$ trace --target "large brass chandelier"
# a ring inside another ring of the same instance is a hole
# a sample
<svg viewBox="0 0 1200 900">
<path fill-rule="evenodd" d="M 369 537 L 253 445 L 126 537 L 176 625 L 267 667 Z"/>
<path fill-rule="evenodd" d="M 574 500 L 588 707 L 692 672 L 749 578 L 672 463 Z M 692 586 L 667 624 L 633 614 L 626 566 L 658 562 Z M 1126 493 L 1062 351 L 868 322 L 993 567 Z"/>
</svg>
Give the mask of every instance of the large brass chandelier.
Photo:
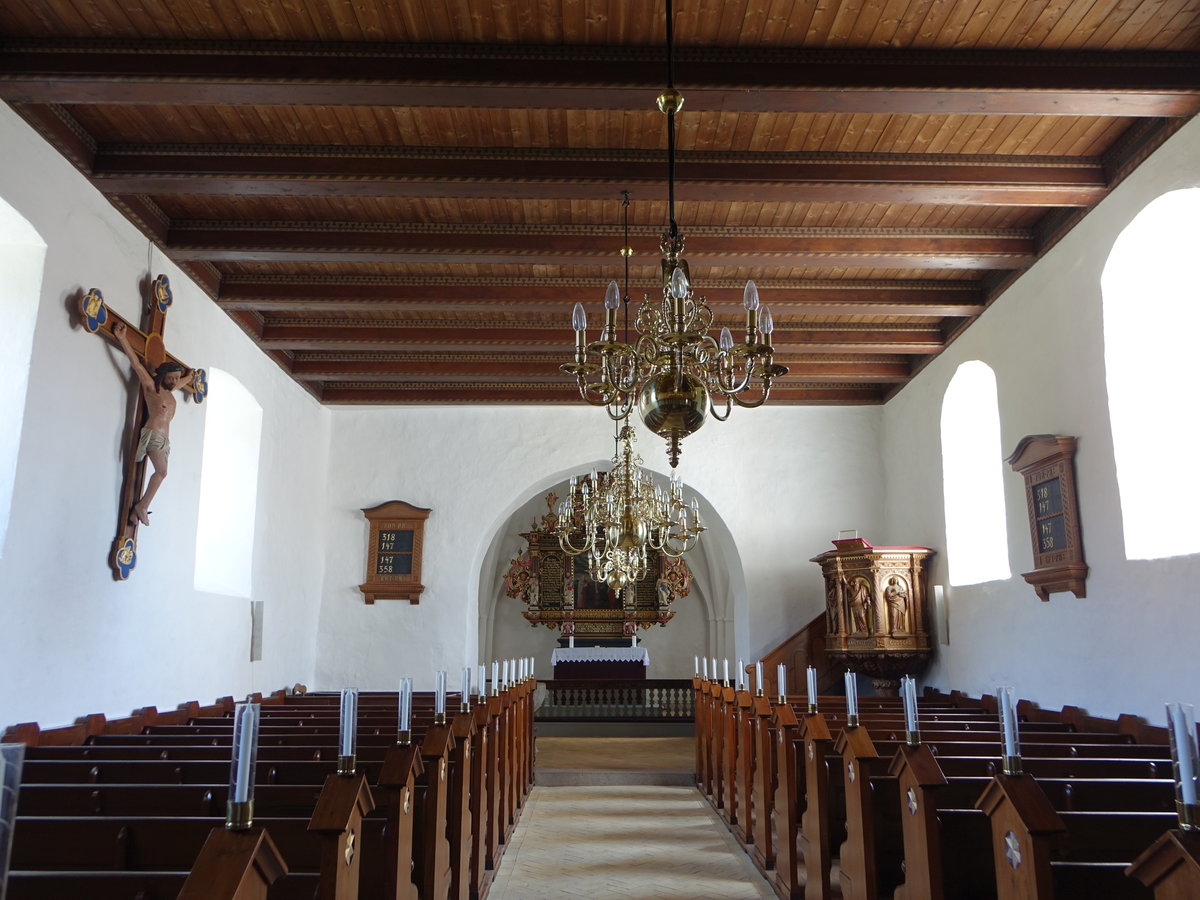
<svg viewBox="0 0 1200 900">
<path fill-rule="evenodd" d="M 756 408 L 766 402 L 774 379 L 787 373 L 788 368 L 774 363 L 772 342 L 773 322 L 769 309 L 760 305 L 756 285 L 749 280 L 744 289 L 745 341 L 736 344 L 728 327 L 722 327 L 716 340 L 709 334 L 715 317 L 705 298 L 693 293 L 683 240 L 675 218 L 675 116 L 683 106 L 683 96 L 674 89 L 672 3 L 667 0 L 667 88 L 657 99 L 658 108 L 667 116 L 669 228 L 660 241 L 662 288 L 661 300 L 645 295 L 635 317 L 637 341 L 617 340 L 615 315 L 622 299 L 611 283 L 605 297 L 605 324 L 599 340 L 588 343 L 586 314 L 581 303 L 575 304 L 572 321 L 576 339 L 574 361 L 561 367 L 564 372 L 575 377 L 581 397 L 591 405 L 604 406 L 613 420 L 624 420 L 636 405 L 646 427 L 667 440 L 670 466 L 678 466 L 681 439 L 701 428 L 709 414 L 721 422 L 728 418 L 734 405 Z M 625 259 L 630 253 L 626 236 Z"/>
<path fill-rule="evenodd" d="M 593 472 L 582 479 L 571 477 L 569 495 L 558 507 L 554 531 L 564 552 L 572 556 L 587 554 L 589 577 L 595 582 L 606 582 L 619 593 L 643 578 L 649 570 L 651 550 L 676 558 L 694 548 L 704 530 L 696 497 L 686 504 L 678 475 L 673 472 L 667 490 L 653 483 L 634 447 L 634 429 L 626 418 L 619 425 L 611 470 L 607 472 Z M 633 601 L 629 595 L 623 595 L 627 606 Z"/>
</svg>

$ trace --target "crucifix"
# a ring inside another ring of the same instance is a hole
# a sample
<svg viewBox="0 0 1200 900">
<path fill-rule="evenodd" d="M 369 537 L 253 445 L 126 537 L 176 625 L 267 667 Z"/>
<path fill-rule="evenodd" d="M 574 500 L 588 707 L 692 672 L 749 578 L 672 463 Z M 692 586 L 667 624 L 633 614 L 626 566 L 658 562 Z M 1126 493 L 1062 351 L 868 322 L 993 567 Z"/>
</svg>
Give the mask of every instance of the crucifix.
<svg viewBox="0 0 1200 900">
<path fill-rule="evenodd" d="M 176 388 L 188 391 L 196 403 L 202 403 L 208 394 L 207 375 L 203 369 L 190 370 L 166 350 L 162 336 L 167 314 L 173 299 L 167 275 L 160 275 L 152 283 L 150 300 L 143 312 L 143 327 L 139 329 L 108 308 L 99 289 L 92 288 L 80 299 L 80 310 L 86 331 L 108 338 L 128 355 L 141 384 L 140 391 L 143 401 L 133 407 L 128 433 L 117 532 L 110 560 L 115 579 L 121 581 L 128 579 L 137 562 L 136 541 L 139 524 L 148 523 L 148 501 L 165 475 L 165 459 L 169 448 L 164 429 L 174 411 L 174 401 L 169 392 Z M 148 459 L 156 470 L 149 489 L 143 494 Z M 158 404 L 153 403 L 155 397 L 162 398 Z"/>
</svg>

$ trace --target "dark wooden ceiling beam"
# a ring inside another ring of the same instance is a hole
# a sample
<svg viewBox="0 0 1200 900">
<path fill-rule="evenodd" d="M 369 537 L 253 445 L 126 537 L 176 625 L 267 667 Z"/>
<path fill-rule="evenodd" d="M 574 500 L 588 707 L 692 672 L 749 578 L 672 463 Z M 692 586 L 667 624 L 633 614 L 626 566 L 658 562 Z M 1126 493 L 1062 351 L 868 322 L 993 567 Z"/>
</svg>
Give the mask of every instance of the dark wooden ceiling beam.
<svg viewBox="0 0 1200 900">
<path fill-rule="evenodd" d="M 520 45 L 411 46 L 358 43 L 328 44 L 96 41 L 8 40 L 0 42 L 0 98 L 16 102 L 94 104 L 405 106 L 566 109 L 650 109 L 663 82 L 663 50 L 657 47 Z M 1188 52 L 934 51 L 683 47 L 677 53 L 676 80 L 691 110 L 940 114 L 1187 116 L 1200 111 L 1197 54 Z"/>
<path fill-rule="evenodd" d="M 510 381 L 526 383 L 574 383 L 568 376 L 563 375 L 557 370 L 563 359 L 528 361 L 496 360 L 478 360 L 465 356 L 461 359 L 364 361 L 350 359 L 336 360 L 292 360 L 290 373 L 298 380 L 324 382 L 368 381 L 402 383 L 434 380 L 449 383 L 477 380 Z M 775 361 L 789 367 L 789 379 L 890 384 L 906 382 L 912 374 L 910 360 L 871 359 L 822 361 L 780 353 Z"/>
<path fill-rule="evenodd" d="M 492 327 L 467 327 L 415 325 L 352 325 L 332 323 L 286 324 L 264 323 L 257 339 L 263 349 L 304 350 L 340 349 L 353 352 L 405 351 L 480 352 L 502 349 L 507 353 L 561 351 L 566 362 L 573 345 L 570 328 Z M 896 326 L 809 328 L 776 327 L 774 343 L 778 353 L 869 354 L 926 354 L 940 352 L 944 345 L 940 329 L 914 326 Z"/>
<path fill-rule="evenodd" d="M 304 223 L 283 227 L 251 227 L 238 223 L 175 223 L 170 230 L 166 250 L 174 259 L 237 262 L 321 262 L 564 265 L 585 265 L 611 261 L 613 253 L 606 228 L 550 230 L 484 226 L 456 231 L 419 228 L 364 228 L 356 224 Z M 703 265 L 839 266 L 908 268 L 1015 269 L 1027 267 L 1036 260 L 1036 244 L 1030 232 L 944 229 L 922 234 L 919 230 L 805 228 L 787 229 L 695 229 L 687 234 L 687 258 Z"/>
<path fill-rule="evenodd" d="M 389 405 L 463 403 L 509 404 L 546 403 L 573 405 L 581 403 L 577 390 L 564 388 L 541 388 L 531 386 L 481 383 L 476 385 L 438 387 L 425 384 L 401 388 L 381 386 L 324 386 L 321 399 L 327 404 L 385 404 Z M 769 402 L 771 406 L 879 404 L 883 401 L 884 391 L 879 387 L 859 385 L 806 385 L 791 389 L 773 388 Z"/>
<path fill-rule="evenodd" d="M 522 282 L 436 283 L 361 282 L 352 280 L 316 282 L 224 280 L 218 303 L 222 308 L 294 313 L 363 312 L 503 312 L 517 314 L 545 313 L 563 310 L 578 301 L 598 310 L 604 284 L 571 279 L 548 279 Z M 761 298 L 778 314 L 970 317 L 982 314 L 986 299 L 979 286 L 957 286 L 952 282 L 907 281 L 880 281 L 778 282 L 758 279 Z M 716 312 L 734 312 L 741 306 L 743 282 L 701 280 L 696 285 Z M 629 292 L 634 304 L 646 293 L 656 296 L 661 289 L 653 283 L 635 282 Z"/>
<path fill-rule="evenodd" d="M 612 199 L 620 188 L 663 187 L 666 179 L 666 154 L 595 150 L 570 153 L 526 150 L 492 150 L 474 153 L 442 148 L 414 151 L 379 148 L 279 148 L 234 146 L 167 147 L 122 145 L 98 148 L 91 173 L 96 186 L 108 193 L 529 199 Z M 894 154 L 796 154 L 706 154 L 704 158 L 681 154 L 677 161 L 678 200 L 697 201 L 828 203 L 835 202 L 1084 207 L 1097 203 L 1107 192 L 1104 168 L 1099 159 L 946 156 Z"/>
</svg>

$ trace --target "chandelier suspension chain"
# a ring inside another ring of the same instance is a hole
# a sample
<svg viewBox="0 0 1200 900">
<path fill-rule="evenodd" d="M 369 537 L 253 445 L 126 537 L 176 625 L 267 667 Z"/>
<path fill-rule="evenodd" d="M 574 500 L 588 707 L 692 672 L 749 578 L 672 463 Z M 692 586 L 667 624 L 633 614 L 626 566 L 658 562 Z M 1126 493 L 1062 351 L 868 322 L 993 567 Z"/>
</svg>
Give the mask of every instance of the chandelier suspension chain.
<svg viewBox="0 0 1200 900">
<path fill-rule="evenodd" d="M 679 231 L 675 214 L 675 144 L 676 140 L 675 125 L 675 113 L 682 102 L 681 97 L 679 102 L 674 104 L 667 113 L 668 155 L 669 232 L 671 239 L 676 239 Z M 674 94 L 673 23 L 672 0 L 667 0 L 666 5 L 667 82 L 667 94 Z"/>
</svg>

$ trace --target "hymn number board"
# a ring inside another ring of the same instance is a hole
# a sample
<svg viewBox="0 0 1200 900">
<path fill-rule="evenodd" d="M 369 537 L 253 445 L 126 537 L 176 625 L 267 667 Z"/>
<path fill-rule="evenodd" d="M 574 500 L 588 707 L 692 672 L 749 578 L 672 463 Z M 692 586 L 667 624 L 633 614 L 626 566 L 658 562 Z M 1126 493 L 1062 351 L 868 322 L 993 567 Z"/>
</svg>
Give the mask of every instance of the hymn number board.
<svg viewBox="0 0 1200 900">
<path fill-rule="evenodd" d="M 1084 561 L 1080 532 L 1073 463 L 1076 442 L 1074 437 L 1050 435 L 1034 435 L 1023 438 L 1007 461 L 1024 477 L 1031 530 L 1035 570 L 1022 575 L 1044 602 L 1050 594 L 1059 591 L 1072 591 L 1079 598 L 1085 597 L 1085 581 L 1088 569 Z"/>
<path fill-rule="evenodd" d="M 402 599 L 416 605 L 424 588 L 421 582 L 421 553 L 423 546 L 423 528 L 430 511 L 401 501 L 391 501 L 363 511 L 370 527 L 367 550 L 366 581 L 359 586 L 368 604 L 373 604 L 376 599 Z"/>
</svg>

